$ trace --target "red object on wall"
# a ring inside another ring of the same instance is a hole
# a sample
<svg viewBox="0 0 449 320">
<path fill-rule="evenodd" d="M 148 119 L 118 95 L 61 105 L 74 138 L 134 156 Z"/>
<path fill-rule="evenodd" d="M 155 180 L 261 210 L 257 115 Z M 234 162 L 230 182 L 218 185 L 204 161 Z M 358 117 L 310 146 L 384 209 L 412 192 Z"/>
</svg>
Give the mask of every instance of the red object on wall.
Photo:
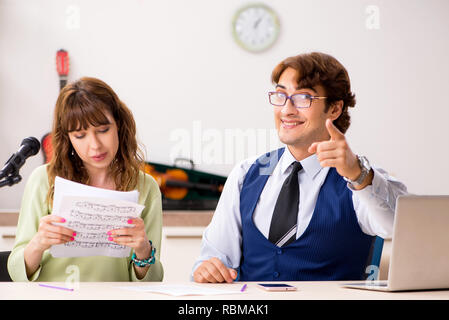
<svg viewBox="0 0 449 320">
<path fill-rule="evenodd" d="M 48 163 L 51 161 L 53 153 L 53 150 L 51 138 L 52 138 L 51 133 L 48 133 L 44 135 L 41 140 L 42 151 L 44 156 L 44 163 Z"/>
<path fill-rule="evenodd" d="M 67 82 L 69 70 L 69 59 L 68 52 L 63 49 L 59 49 L 56 54 L 56 67 L 60 82 L 60 90 L 63 89 Z M 52 144 L 51 133 L 47 133 L 42 137 L 41 142 L 42 150 L 44 157 L 44 163 L 49 163 L 52 158 L 53 149 Z"/>
</svg>

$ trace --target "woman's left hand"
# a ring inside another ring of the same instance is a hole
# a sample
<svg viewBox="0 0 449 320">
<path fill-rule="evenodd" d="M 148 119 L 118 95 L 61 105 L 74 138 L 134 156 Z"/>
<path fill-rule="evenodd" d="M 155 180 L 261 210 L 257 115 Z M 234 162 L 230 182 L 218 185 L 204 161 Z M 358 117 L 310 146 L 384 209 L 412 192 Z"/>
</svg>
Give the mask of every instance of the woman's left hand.
<svg viewBox="0 0 449 320">
<path fill-rule="evenodd" d="M 112 230 L 107 233 L 109 236 L 108 240 L 116 243 L 120 245 L 131 247 L 135 252 L 138 259 L 146 259 L 150 257 L 151 251 L 151 247 L 146 233 L 143 219 L 138 217 L 127 220 L 128 224 L 135 226 Z"/>
</svg>

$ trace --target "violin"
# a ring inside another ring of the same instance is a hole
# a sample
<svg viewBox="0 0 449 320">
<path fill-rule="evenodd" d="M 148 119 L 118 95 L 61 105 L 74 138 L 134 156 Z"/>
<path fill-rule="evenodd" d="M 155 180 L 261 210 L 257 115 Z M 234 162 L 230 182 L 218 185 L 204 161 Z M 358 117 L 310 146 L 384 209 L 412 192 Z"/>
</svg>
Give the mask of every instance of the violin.
<svg viewBox="0 0 449 320">
<path fill-rule="evenodd" d="M 186 171 L 178 168 L 174 169 L 168 169 L 164 172 L 157 171 L 154 166 L 146 163 L 144 165 L 144 171 L 150 175 L 155 179 L 159 186 L 162 193 L 166 198 L 174 200 L 180 200 L 184 198 L 189 193 L 189 189 L 193 189 L 217 192 L 221 193 L 223 189 L 223 185 L 199 183 L 189 181 L 189 177 Z"/>
</svg>

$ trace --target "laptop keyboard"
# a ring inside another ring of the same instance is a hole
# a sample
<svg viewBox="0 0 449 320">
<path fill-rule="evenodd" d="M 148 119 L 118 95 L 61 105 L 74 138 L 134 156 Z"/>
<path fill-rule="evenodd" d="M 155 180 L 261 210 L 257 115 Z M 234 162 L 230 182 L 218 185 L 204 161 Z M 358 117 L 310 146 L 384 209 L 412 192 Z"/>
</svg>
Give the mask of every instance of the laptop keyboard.
<svg viewBox="0 0 449 320">
<path fill-rule="evenodd" d="M 388 283 L 386 282 L 380 282 L 372 284 L 375 286 L 383 287 L 387 287 L 388 285 Z"/>
<path fill-rule="evenodd" d="M 386 281 L 380 281 L 370 282 L 366 281 L 368 282 L 356 283 L 349 283 L 345 285 L 365 286 L 383 287 L 387 287 L 388 286 L 388 282 Z"/>
</svg>

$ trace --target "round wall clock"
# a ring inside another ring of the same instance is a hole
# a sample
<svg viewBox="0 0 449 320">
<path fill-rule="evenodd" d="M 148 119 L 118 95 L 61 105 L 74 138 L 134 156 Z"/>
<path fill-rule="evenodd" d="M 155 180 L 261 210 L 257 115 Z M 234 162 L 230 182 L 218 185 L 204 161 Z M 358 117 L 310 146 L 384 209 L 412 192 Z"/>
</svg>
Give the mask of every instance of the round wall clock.
<svg viewBox="0 0 449 320">
<path fill-rule="evenodd" d="M 274 44 L 278 37 L 280 26 L 279 20 L 276 13 L 269 7 L 263 4 L 251 4 L 239 9 L 235 14 L 232 21 L 232 30 L 235 41 L 243 48 L 251 52 L 258 52 L 266 50 Z"/>
</svg>

